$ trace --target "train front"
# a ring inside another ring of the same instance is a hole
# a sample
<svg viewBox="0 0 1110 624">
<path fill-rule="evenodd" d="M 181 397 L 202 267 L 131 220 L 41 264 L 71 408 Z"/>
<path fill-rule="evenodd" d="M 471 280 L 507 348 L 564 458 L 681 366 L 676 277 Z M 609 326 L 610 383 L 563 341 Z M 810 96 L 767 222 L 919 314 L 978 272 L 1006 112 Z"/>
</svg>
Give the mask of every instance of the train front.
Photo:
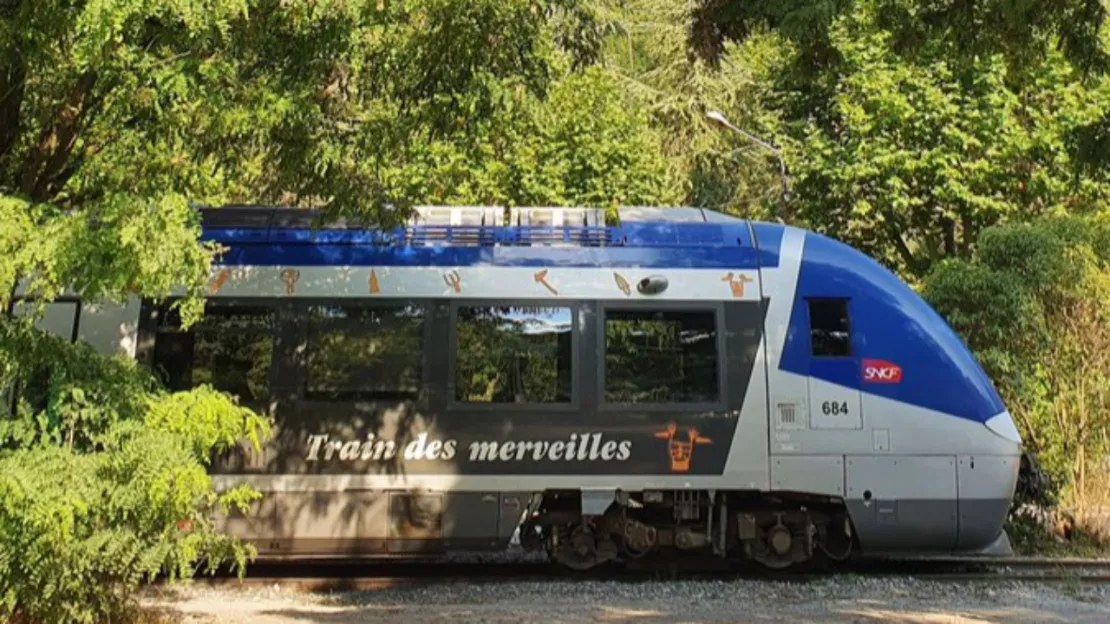
<svg viewBox="0 0 1110 624">
<path fill-rule="evenodd" d="M 802 455 L 843 454 L 845 502 L 863 552 L 939 552 L 1008 554 L 1011 548 L 1003 528 L 1016 487 L 1023 440 L 987 373 L 955 332 L 916 292 L 885 268 L 853 248 L 820 235 L 788 227 L 762 224 L 755 226 L 758 239 L 778 248 L 778 268 L 764 273 L 769 291 L 793 303 L 778 320 L 773 300 L 767 322 L 788 325 L 780 353 L 770 353 L 770 383 L 775 402 L 794 400 L 808 404 L 809 420 L 806 431 L 772 432 L 772 456 L 783 460 Z"/>
</svg>

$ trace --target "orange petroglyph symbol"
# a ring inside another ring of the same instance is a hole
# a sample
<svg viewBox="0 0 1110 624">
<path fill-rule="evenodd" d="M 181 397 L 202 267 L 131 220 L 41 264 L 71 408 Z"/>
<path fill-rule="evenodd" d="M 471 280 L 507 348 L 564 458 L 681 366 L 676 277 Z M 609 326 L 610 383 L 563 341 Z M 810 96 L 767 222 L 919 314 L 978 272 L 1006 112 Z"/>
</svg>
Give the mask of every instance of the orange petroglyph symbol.
<svg viewBox="0 0 1110 624">
<path fill-rule="evenodd" d="M 225 268 L 220 271 L 210 286 L 209 291 L 210 295 L 215 295 L 222 287 L 230 277 L 230 270 Z"/>
<path fill-rule="evenodd" d="M 461 293 L 461 278 L 457 271 L 452 270 L 444 275 L 444 282 L 457 293 Z"/>
<path fill-rule="evenodd" d="M 631 287 L 629 282 L 622 276 L 618 273 L 614 272 L 614 278 L 617 285 L 620 290 L 627 296 L 631 296 Z"/>
<path fill-rule="evenodd" d="M 380 287 L 376 273 L 372 268 L 369 278 L 369 292 L 372 294 L 376 294 L 380 293 Z"/>
<path fill-rule="evenodd" d="M 706 444 L 713 443 L 711 439 L 700 435 L 695 427 L 687 427 L 687 440 L 681 440 L 675 439 L 678 429 L 676 424 L 672 422 L 667 425 L 666 429 L 655 433 L 654 437 L 667 440 L 672 472 L 688 472 L 690 469 L 694 447 L 699 444 Z"/>
<path fill-rule="evenodd" d="M 286 269 L 281 272 L 280 276 L 285 285 L 285 291 L 287 295 L 293 295 L 295 291 L 295 287 L 300 275 L 298 270 L 292 269 Z"/>
<path fill-rule="evenodd" d="M 733 298 L 734 297 L 743 297 L 744 295 L 745 284 L 753 281 L 751 278 L 743 274 L 735 274 L 730 272 L 720 281 L 726 281 L 729 283 Z"/>
<path fill-rule="evenodd" d="M 544 269 L 535 273 L 534 276 L 535 281 L 541 284 L 549 291 L 553 294 L 558 296 L 558 291 L 547 282 L 546 279 L 548 273 L 548 269 Z"/>
</svg>

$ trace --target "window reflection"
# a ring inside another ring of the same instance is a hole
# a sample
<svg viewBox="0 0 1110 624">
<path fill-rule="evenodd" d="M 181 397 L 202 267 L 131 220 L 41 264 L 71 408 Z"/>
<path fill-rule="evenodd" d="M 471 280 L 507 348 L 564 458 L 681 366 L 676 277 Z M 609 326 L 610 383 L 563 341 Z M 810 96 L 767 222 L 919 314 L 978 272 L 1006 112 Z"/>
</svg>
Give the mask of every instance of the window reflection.
<svg viewBox="0 0 1110 624">
<path fill-rule="evenodd" d="M 468 306 L 458 308 L 456 317 L 455 382 L 455 397 L 457 401 L 479 403 L 563 403 L 571 401 L 573 312 L 567 307 L 489 307 Z"/>
<path fill-rule="evenodd" d="M 605 401 L 616 403 L 696 403 L 716 401 L 718 396 L 718 362 L 715 321 L 715 314 L 711 311 L 643 311 L 607 310 L 605 326 Z"/>
<path fill-rule="evenodd" d="M 360 307 L 352 305 L 328 305 L 311 307 L 308 333 L 306 399 L 415 398 L 421 385 L 424 310 L 418 306 L 388 307 Z"/>
</svg>

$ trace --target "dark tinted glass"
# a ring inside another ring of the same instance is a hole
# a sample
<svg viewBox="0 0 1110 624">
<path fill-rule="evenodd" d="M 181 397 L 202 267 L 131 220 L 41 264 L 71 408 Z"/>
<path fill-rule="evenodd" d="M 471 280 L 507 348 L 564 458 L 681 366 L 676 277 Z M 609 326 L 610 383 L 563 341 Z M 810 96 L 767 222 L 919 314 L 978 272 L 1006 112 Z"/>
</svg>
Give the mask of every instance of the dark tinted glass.
<svg viewBox="0 0 1110 624">
<path fill-rule="evenodd" d="M 629 311 L 607 310 L 605 325 L 605 401 L 616 403 L 691 403 L 714 402 L 718 399 L 718 359 L 715 320 L 715 313 L 711 311 Z"/>
<path fill-rule="evenodd" d="M 817 357 L 843 357 L 851 354 L 851 347 L 850 326 L 847 300 L 841 299 L 815 299 L 809 301 L 810 331 L 812 354 Z"/>
<path fill-rule="evenodd" d="M 572 375 L 572 309 L 564 307 L 461 307 L 457 309 L 456 326 L 457 344 L 455 354 L 455 397 L 457 401 L 483 403 L 563 403 L 571 401 Z"/>
<path fill-rule="evenodd" d="M 154 369 L 172 390 L 182 390 L 206 384 L 236 396 L 245 405 L 257 408 L 265 405 L 270 395 L 269 378 L 273 347 L 273 313 L 266 308 L 207 303 L 204 318 L 182 333 L 176 314 L 162 308 L 156 316 L 157 330 L 154 351 Z"/>
<path fill-rule="evenodd" d="M 390 398 L 415 398 L 420 388 L 423 345 L 423 308 L 418 306 L 378 307 L 362 307 L 351 305 L 314 306 L 310 311 L 307 356 L 306 398 L 315 399 Z"/>
</svg>

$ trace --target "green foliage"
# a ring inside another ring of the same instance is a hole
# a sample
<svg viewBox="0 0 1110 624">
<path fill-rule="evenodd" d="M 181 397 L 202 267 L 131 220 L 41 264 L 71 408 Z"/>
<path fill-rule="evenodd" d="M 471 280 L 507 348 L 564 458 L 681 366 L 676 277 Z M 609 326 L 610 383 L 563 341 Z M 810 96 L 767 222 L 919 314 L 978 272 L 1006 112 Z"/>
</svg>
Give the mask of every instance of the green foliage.
<svg viewBox="0 0 1110 624">
<path fill-rule="evenodd" d="M 1110 58 L 1101 31 L 1107 20 L 1107 7 L 1103 0 L 1043 0 L 1016 2 L 1012 0 L 882 0 L 873 4 L 882 15 L 883 21 L 897 36 L 900 49 L 910 49 L 928 43 L 943 47 L 951 56 L 965 58 L 1003 55 L 1014 65 L 1034 63 L 1044 56 L 1048 44 L 1053 43 L 1074 64 L 1085 69 L 1104 70 L 1110 68 Z M 694 9 L 690 37 L 690 48 L 704 58 L 719 62 L 727 41 L 745 39 L 761 29 L 773 29 L 805 48 L 808 63 L 815 69 L 837 56 L 828 44 L 830 31 L 836 20 L 864 3 L 845 0 L 762 0 L 751 2 L 731 2 L 727 0 L 700 0 Z"/>
<path fill-rule="evenodd" d="M 1026 224 L 991 227 L 980 234 L 976 258 L 943 262 L 924 279 L 924 295 L 967 341 L 994 379 L 1030 445 L 1053 476 L 1065 501 L 1080 506 L 1088 504 L 1095 485 L 1105 482 L 1106 458 L 1110 452 L 1110 246 L 1106 245 L 1110 222 L 1104 217 L 1051 216 Z"/>
<path fill-rule="evenodd" d="M 14 414 L 0 421 L 0 616 L 32 621 L 89 622 L 117 619 L 131 608 L 131 591 L 160 573 L 177 580 L 229 563 L 240 572 L 254 550 L 216 531 L 214 516 L 247 506 L 258 494 L 245 486 L 216 493 L 205 468 L 213 455 L 245 442 L 259 448 L 271 432 L 268 421 L 206 385 L 186 393 L 165 393 L 150 375 L 125 358 L 105 359 L 84 343 L 74 343 L 34 330 L 26 320 L 6 319 L 0 323 L 0 387 L 18 390 Z"/>
</svg>

